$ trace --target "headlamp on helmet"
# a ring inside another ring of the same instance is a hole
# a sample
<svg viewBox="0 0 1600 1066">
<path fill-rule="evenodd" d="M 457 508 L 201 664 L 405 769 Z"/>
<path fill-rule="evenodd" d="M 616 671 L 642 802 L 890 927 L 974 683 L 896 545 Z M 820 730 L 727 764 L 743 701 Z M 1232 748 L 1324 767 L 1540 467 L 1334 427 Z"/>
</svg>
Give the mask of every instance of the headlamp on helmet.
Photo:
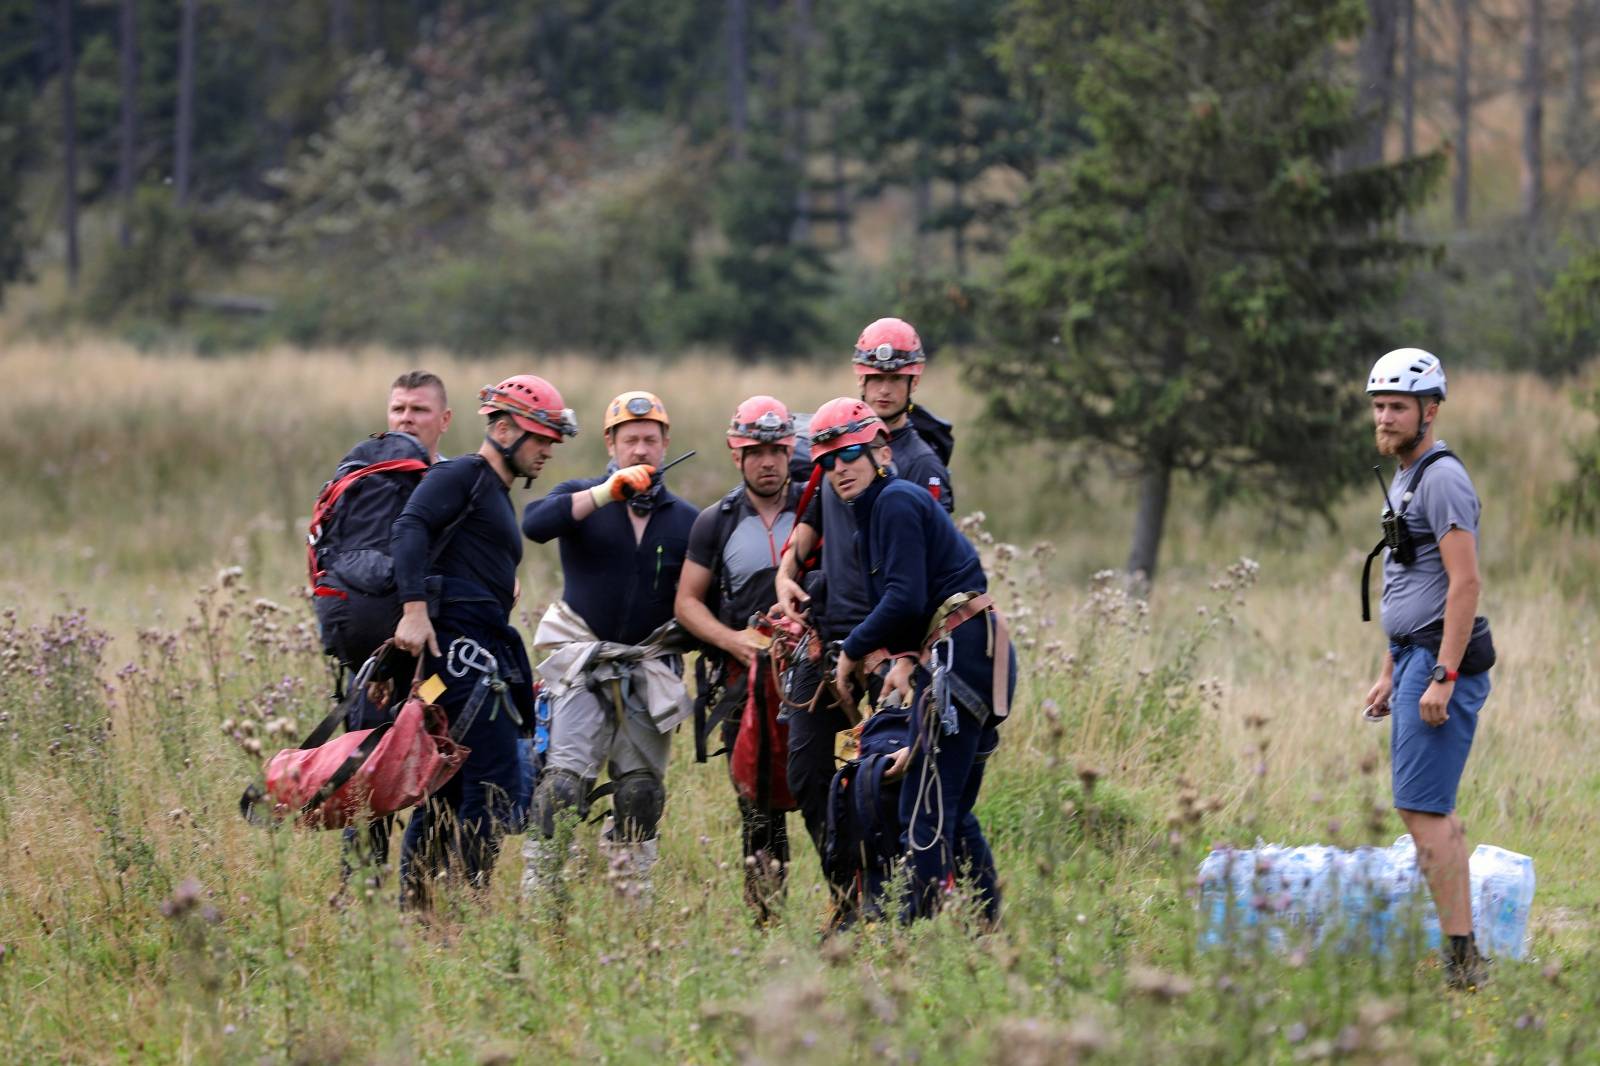
<svg viewBox="0 0 1600 1066">
<path fill-rule="evenodd" d="M 502 412 L 511 415 L 522 429 L 559 440 L 577 435 L 578 427 L 574 411 L 569 407 L 540 406 L 537 401 L 542 397 L 560 403 L 560 396 L 548 383 L 531 375 L 520 375 L 495 385 L 485 385 L 479 392 L 479 412 L 483 414 Z"/>
<path fill-rule="evenodd" d="M 778 443 L 795 435 L 795 424 L 793 418 L 781 418 L 776 411 L 769 410 L 752 421 L 742 422 L 735 421 L 727 432 L 728 438 L 739 438 L 751 440 L 764 444 Z"/>
</svg>

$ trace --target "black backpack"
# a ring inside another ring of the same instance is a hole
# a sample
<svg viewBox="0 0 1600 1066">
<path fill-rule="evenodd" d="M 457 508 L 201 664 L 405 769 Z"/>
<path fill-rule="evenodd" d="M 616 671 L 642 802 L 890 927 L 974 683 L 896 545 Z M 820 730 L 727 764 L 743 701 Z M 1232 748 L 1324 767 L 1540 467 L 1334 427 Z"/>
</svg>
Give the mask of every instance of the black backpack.
<svg viewBox="0 0 1600 1066">
<path fill-rule="evenodd" d="M 955 443 L 952 423 L 940 418 L 919 405 L 913 405 L 908 415 L 909 420 L 919 436 L 930 446 L 947 470 L 953 455 Z"/>
<path fill-rule="evenodd" d="M 384 640 L 392 636 L 401 613 L 389 545 L 393 525 L 429 466 L 429 453 L 416 438 L 403 432 L 376 433 L 351 449 L 319 494 L 308 530 L 308 571 L 325 652 L 352 671 L 358 668 Z"/>
<path fill-rule="evenodd" d="M 884 892 L 901 852 L 901 824 L 899 814 L 901 781 L 883 781 L 894 752 L 910 743 L 911 713 L 886 709 L 874 713 L 863 725 L 858 756 L 836 771 L 829 788 L 822 854 L 823 870 L 828 883 L 844 893 L 849 910 L 871 917 L 879 915 Z"/>
</svg>

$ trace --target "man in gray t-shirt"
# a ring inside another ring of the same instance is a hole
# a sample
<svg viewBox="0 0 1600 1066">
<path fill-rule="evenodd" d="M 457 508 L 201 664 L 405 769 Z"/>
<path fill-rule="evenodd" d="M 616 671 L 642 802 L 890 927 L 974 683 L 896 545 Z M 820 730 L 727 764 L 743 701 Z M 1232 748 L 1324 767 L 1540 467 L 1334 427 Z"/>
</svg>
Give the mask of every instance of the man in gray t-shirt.
<svg viewBox="0 0 1600 1066">
<path fill-rule="evenodd" d="M 1406 464 L 1396 474 L 1389 491 L 1389 507 L 1397 514 L 1402 514 L 1414 546 L 1414 563 L 1405 567 L 1385 552 L 1381 606 L 1383 625 L 1390 638 L 1405 638 L 1443 619 L 1450 584 L 1438 542 L 1451 530 L 1460 530 L 1477 539 L 1480 504 L 1473 485 L 1462 463 L 1451 454 L 1429 462 L 1423 478 L 1416 475 L 1425 454 Z M 1426 452 L 1444 451 L 1448 446 L 1441 440 Z"/>
<path fill-rule="evenodd" d="M 1490 685 L 1488 672 L 1461 673 L 1473 631 L 1481 584 L 1476 560 L 1480 504 L 1464 466 L 1435 439 L 1433 426 L 1446 393 L 1445 373 L 1435 355 L 1407 347 L 1385 354 L 1375 365 L 1368 380 L 1378 452 L 1396 459 L 1400 467 L 1388 492 L 1389 522 L 1399 522 L 1399 543 L 1384 553 L 1382 612 L 1389 645 L 1379 676 L 1365 697 L 1366 716 L 1373 720 L 1390 717 L 1393 803 L 1413 838 L 1447 941 L 1446 974 L 1452 988 L 1470 988 L 1483 979 L 1472 920 L 1468 858 L 1464 829 L 1455 812 L 1458 786 Z"/>
</svg>

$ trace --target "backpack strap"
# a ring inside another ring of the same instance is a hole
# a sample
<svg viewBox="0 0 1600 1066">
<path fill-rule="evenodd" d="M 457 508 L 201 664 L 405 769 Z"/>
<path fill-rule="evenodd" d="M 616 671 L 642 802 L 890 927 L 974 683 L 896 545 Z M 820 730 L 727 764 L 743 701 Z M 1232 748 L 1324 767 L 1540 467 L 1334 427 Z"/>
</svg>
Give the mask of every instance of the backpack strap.
<svg viewBox="0 0 1600 1066">
<path fill-rule="evenodd" d="M 711 567 L 713 583 L 717 588 L 721 599 L 725 601 L 730 594 L 727 584 L 723 552 L 741 518 L 739 504 L 745 490 L 742 484 L 726 494 L 717 504 L 718 514 L 714 534 L 715 553 Z"/>
<path fill-rule="evenodd" d="M 787 552 L 810 504 L 822 482 L 823 472 L 820 465 L 813 465 L 812 472 L 801 494 L 796 506 L 794 523 L 779 556 Z M 821 542 L 820 538 L 811 558 L 800 561 L 800 570 L 802 574 L 813 568 L 821 553 Z"/>
<path fill-rule="evenodd" d="M 859 776 L 860 762 L 854 761 L 845 764 L 835 773 L 829 785 L 825 824 L 822 863 L 827 878 L 834 883 L 840 883 L 854 872 L 845 864 L 856 851 L 854 842 L 843 838 L 848 824 L 856 820 L 850 813 L 854 802 L 854 786 Z"/>
<path fill-rule="evenodd" d="M 487 461 L 478 456 L 474 457 L 479 459 L 482 467 L 469 492 L 466 505 L 435 540 L 429 554 L 428 567 L 430 572 L 465 519 L 476 509 L 482 484 L 486 475 L 491 469 Z"/>
<path fill-rule="evenodd" d="M 885 818 L 882 804 L 884 775 L 892 763 L 892 755 L 875 754 L 863 757 L 856 782 L 855 808 L 857 824 L 860 828 L 863 840 L 882 861 L 888 864 L 899 849 L 899 833 L 898 818 L 892 821 Z"/>
<path fill-rule="evenodd" d="M 1370 576 L 1373 563 L 1382 553 L 1387 544 L 1386 538 L 1381 538 L 1365 558 L 1361 583 L 1362 622 L 1371 621 L 1370 598 Z M 1436 462 L 1447 457 L 1460 459 L 1447 448 L 1442 448 L 1430 452 L 1419 461 L 1406 490 L 1405 502 L 1414 496 L 1427 469 Z M 1402 510 L 1397 517 L 1402 520 L 1406 511 Z"/>
</svg>

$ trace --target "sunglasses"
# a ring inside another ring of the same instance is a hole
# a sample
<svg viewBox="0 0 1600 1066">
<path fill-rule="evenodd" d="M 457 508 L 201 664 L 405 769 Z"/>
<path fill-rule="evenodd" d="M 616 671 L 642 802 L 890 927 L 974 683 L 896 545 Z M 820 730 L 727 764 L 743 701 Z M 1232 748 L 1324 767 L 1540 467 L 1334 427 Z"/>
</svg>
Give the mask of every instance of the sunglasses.
<svg viewBox="0 0 1600 1066">
<path fill-rule="evenodd" d="M 822 455 L 815 460 L 825 472 L 831 472 L 835 467 L 836 463 L 841 461 L 847 463 L 853 462 L 860 458 L 867 452 L 868 444 L 853 444 Z"/>
</svg>

